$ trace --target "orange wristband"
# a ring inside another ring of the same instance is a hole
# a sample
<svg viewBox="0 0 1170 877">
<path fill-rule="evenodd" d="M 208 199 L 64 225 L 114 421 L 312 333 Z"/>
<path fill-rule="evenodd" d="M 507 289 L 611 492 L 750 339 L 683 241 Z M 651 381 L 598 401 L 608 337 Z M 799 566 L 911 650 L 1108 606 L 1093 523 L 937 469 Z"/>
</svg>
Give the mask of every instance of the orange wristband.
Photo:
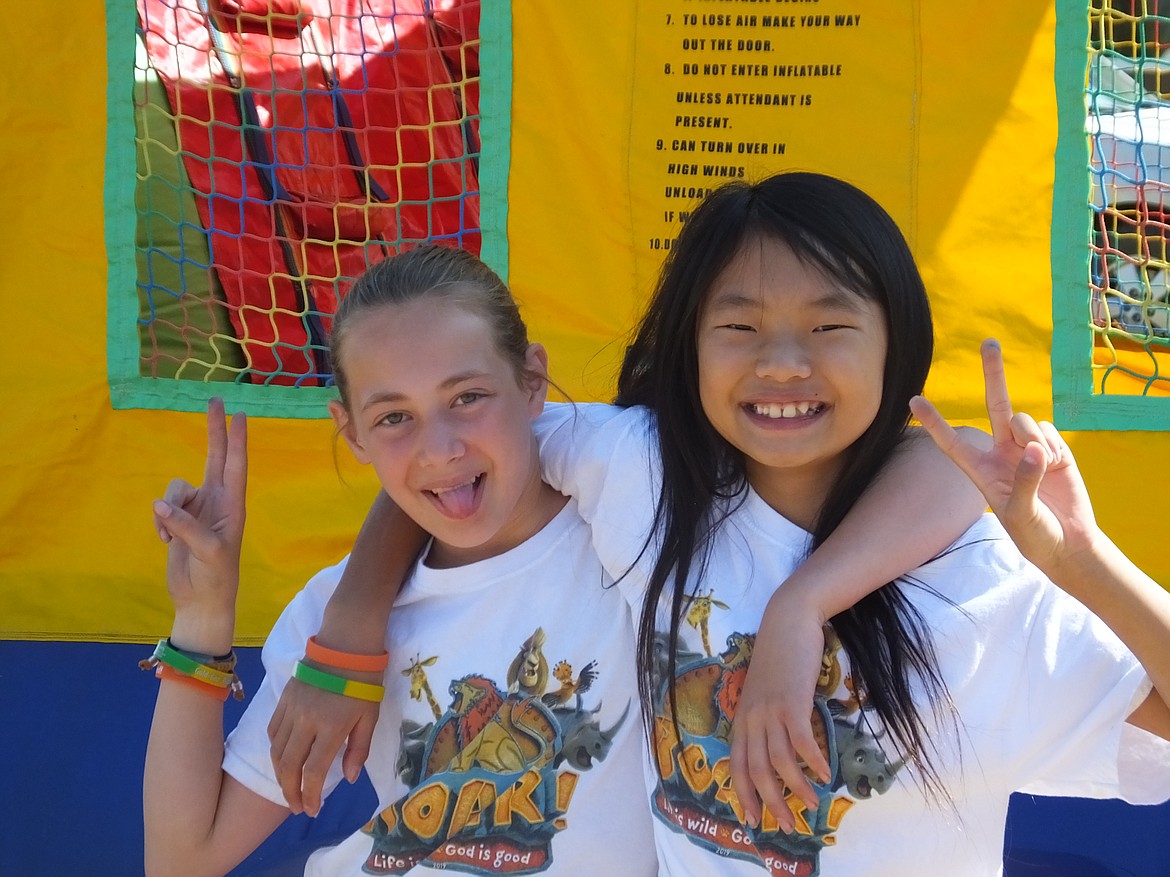
<svg viewBox="0 0 1170 877">
<path fill-rule="evenodd" d="M 191 676 L 183 674 L 164 664 L 158 664 L 155 674 L 157 679 L 175 682 L 185 685 L 225 703 L 231 688 L 213 685 Z"/>
<path fill-rule="evenodd" d="M 379 655 L 353 654 L 339 651 L 320 645 L 314 636 L 309 637 L 306 645 L 305 656 L 314 662 L 333 668 L 358 672 L 379 672 L 385 670 L 388 665 L 388 654 L 385 650 Z"/>
</svg>

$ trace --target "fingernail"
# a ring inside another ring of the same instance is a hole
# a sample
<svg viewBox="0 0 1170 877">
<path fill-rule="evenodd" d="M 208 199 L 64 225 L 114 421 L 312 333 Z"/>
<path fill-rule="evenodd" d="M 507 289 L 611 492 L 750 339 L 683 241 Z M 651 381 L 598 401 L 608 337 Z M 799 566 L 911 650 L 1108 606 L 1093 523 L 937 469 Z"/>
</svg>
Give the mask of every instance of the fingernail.
<svg viewBox="0 0 1170 877">
<path fill-rule="evenodd" d="M 359 770 L 352 767 L 346 767 L 344 773 L 344 774 L 349 783 L 355 783 L 359 774 Z"/>
<path fill-rule="evenodd" d="M 152 509 L 157 516 L 165 518 L 170 516 L 172 511 L 170 506 L 162 500 L 155 500 L 152 505 Z"/>
</svg>

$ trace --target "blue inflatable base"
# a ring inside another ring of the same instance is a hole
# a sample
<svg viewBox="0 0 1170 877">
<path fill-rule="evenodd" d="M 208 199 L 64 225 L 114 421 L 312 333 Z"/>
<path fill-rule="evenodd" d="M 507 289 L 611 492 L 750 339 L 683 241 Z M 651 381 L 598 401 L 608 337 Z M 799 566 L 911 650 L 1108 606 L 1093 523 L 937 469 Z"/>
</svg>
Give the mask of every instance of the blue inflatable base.
<svg viewBox="0 0 1170 877">
<path fill-rule="evenodd" d="M 137 662 L 152 650 L 144 645 L 0 641 L 0 702 L 3 706 L 3 747 L 0 753 L 0 875 L 35 877 L 72 873 L 131 877 L 142 874 L 142 766 L 157 685 L 152 675 L 138 670 Z M 1005 833 L 1005 877 L 1170 877 L 1170 803 L 1154 807 L 1135 807 L 1119 802 L 1014 796 Z M 327 801 L 319 818 L 293 817 L 231 874 L 235 877 L 292 877 L 300 874 L 311 850 L 337 841 L 366 822 L 378 804 L 365 776 L 355 786 L 344 784 Z M 259 649 L 241 649 L 238 672 L 248 690 L 254 690 L 261 680 Z M 224 722 L 228 728 L 236 723 L 244 705 L 229 700 Z"/>
<path fill-rule="evenodd" d="M 142 777 L 143 762 L 158 683 L 136 663 L 153 650 L 147 645 L 0 641 L 0 704 L 4 704 L 0 772 L 4 790 L 0 797 L 0 874 L 36 877 L 69 873 L 131 877 L 143 874 Z M 345 783 L 326 801 L 318 818 L 291 817 L 231 875 L 235 877 L 282 877 L 301 874 L 310 851 L 341 839 L 368 821 L 378 802 L 365 775 L 353 787 Z M 254 691 L 263 677 L 259 648 L 240 649 L 237 670 L 247 690 Z M 233 728 L 245 705 L 228 699 L 224 726 Z"/>
</svg>

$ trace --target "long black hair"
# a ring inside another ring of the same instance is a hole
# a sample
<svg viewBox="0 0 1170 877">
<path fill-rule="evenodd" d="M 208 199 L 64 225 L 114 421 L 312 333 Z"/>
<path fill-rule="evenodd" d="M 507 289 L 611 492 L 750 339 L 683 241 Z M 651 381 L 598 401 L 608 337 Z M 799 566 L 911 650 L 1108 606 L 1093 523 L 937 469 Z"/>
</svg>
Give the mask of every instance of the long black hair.
<svg viewBox="0 0 1170 877">
<path fill-rule="evenodd" d="M 700 310 L 717 277 L 748 242 L 773 239 L 850 291 L 880 305 L 885 316 L 888 341 L 880 407 L 871 425 L 845 453 L 844 466 L 827 494 L 811 536 L 814 550 L 829 536 L 886 464 L 904 436 L 910 398 L 922 391 L 932 359 L 933 335 L 927 293 L 908 247 L 892 218 L 870 196 L 842 181 L 816 173 L 781 173 L 757 183 L 734 182 L 711 192 L 691 214 L 664 264 L 655 293 L 627 351 L 619 379 L 617 405 L 645 405 L 656 414 L 664 480 L 654 525 L 662 541 L 638 624 L 638 676 L 642 702 L 649 710 L 659 695 L 661 662 L 656 660 L 656 620 L 665 592 L 670 595 L 667 695 L 673 705 L 676 651 L 689 574 L 703 572 L 713 532 L 748 489 L 743 456 L 713 428 L 701 407 L 696 333 Z M 929 788 L 944 792 L 928 759 L 925 727 L 911 695 L 915 679 L 923 685 L 936 716 L 947 701 L 928 631 L 900 588 L 891 582 L 831 620 L 850 662 L 856 689 L 887 728 L 904 756 L 915 762 Z"/>
</svg>

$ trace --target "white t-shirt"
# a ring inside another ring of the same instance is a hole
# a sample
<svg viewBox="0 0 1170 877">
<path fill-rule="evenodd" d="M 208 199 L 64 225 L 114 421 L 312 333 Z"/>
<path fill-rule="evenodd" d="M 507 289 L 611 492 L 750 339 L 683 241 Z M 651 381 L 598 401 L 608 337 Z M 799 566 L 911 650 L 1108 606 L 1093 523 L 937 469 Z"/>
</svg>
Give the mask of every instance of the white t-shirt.
<svg viewBox="0 0 1170 877">
<path fill-rule="evenodd" d="M 387 689 L 366 768 L 380 802 L 369 823 L 338 845 L 315 852 L 305 868 L 308 875 L 397 874 L 447 868 L 474 874 L 654 874 L 652 821 L 642 790 L 642 732 L 634 672 L 633 632 L 628 605 L 599 564 L 587 528 L 571 500 L 551 522 L 521 546 L 491 559 L 442 571 L 419 564 L 396 601 L 386 634 L 391 660 L 383 681 Z M 309 636 L 316 632 L 345 562 L 317 574 L 283 612 L 264 647 L 265 680 L 226 745 L 224 769 L 251 790 L 280 805 L 285 803 L 271 766 L 266 726 Z M 331 791 L 341 779 L 340 758 L 333 764 L 325 790 Z"/>
<path fill-rule="evenodd" d="M 958 730 L 931 725 L 932 759 L 953 800 L 932 805 L 867 710 L 860 709 L 848 685 L 848 660 L 842 651 L 830 648 L 817 699 L 824 748 L 834 772 L 833 782 L 817 786 L 821 804 L 814 814 L 793 799 L 798 826 L 792 837 L 767 824 L 754 830 L 740 825 L 728 780 L 729 728 L 766 602 L 806 554 L 809 537 L 749 490 L 715 536 L 705 575 L 688 589 L 675 677 L 681 744 L 659 694 L 656 745 L 646 772 L 662 875 L 673 875 L 828 875 L 838 877 L 994 875 L 1000 873 L 1006 811 L 1012 791 L 1091 797 L 1122 797 L 1141 803 L 1170 798 L 1170 745 L 1123 722 L 1151 688 L 1143 669 L 1106 626 L 1024 561 L 992 515 L 979 521 L 943 555 L 912 573 L 924 586 L 904 588 L 933 637 L 939 669 L 959 712 Z M 658 496 L 661 475 L 652 417 L 644 410 L 596 406 L 559 406 L 537 422 L 546 481 L 577 498 L 582 516 L 593 525 L 596 551 L 612 576 L 621 577 L 642 550 Z M 620 586 L 638 612 L 654 550 L 643 553 Z"/>
</svg>

